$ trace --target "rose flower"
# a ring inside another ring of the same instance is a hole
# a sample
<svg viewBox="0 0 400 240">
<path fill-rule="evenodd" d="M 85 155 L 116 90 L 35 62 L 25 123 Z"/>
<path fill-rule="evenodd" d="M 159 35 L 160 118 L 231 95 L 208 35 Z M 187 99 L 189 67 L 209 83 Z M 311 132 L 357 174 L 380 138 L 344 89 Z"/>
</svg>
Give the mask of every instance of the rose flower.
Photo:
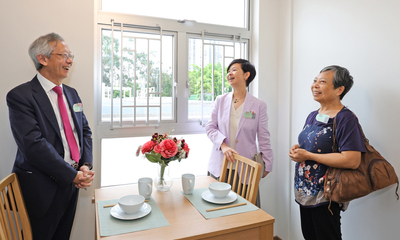
<svg viewBox="0 0 400 240">
<path fill-rule="evenodd" d="M 142 148 L 142 154 L 143 154 L 147 152 L 151 152 L 156 144 L 156 142 L 150 141 L 149 141 L 145 143 Z"/>
<path fill-rule="evenodd" d="M 169 139 L 164 139 L 160 144 L 155 147 L 154 151 L 161 154 L 163 158 L 169 158 L 173 157 L 177 154 L 178 150 L 178 148 L 176 144 L 173 140 Z"/>
</svg>

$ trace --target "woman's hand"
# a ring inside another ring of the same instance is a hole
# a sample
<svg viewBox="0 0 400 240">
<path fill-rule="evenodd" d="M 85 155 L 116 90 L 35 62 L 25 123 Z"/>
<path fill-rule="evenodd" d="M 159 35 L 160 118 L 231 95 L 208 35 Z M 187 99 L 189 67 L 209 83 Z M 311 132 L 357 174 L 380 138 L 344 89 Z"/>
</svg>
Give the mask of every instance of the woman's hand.
<svg viewBox="0 0 400 240">
<path fill-rule="evenodd" d="M 235 161 L 233 154 L 235 154 L 239 155 L 239 153 L 233 149 L 228 146 L 224 141 L 221 145 L 221 149 L 224 155 L 227 159 L 228 161 L 233 162 Z"/>
<path fill-rule="evenodd" d="M 294 150 L 298 149 L 299 147 L 300 149 L 300 145 L 298 144 L 296 144 L 292 146 L 289 152 L 289 156 L 292 156 L 290 155 L 294 154 Z"/>
<path fill-rule="evenodd" d="M 293 145 L 289 152 L 289 155 L 292 160 L 296 162 L 303 162 L 307 160 L 312 160 L 317 162 L 331 167 L 340 168 L 357 169 L 360 164 L 361 160 L 361 152 L 355 151 L 345 151 L 338 153 L 316 154 L 300 148 L 301 147 L 297 144 Z"/>
<path fill-rule="evenodd" d="M 289 152 L 289 155 L 292 160 L 292 161 L 299 162 L 303 162 L 307 160 L 309 160 L 309 152 L 303 149 L 301 149 L 299 144 L 294 144 L 296 145 L 293 145 Z"/>
</svg>

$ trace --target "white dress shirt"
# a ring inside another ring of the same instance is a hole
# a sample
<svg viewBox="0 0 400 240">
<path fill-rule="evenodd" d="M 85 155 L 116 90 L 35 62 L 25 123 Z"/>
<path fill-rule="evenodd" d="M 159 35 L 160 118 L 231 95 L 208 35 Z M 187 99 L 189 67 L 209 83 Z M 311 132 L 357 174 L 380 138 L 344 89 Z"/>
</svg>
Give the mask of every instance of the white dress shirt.
<svg viewBox="0 0 400 240">
<path fill-rule="evenodd" d="M 60 131 L 62 139 L 62 141 L 64 149 L 64 160 L 68 163 L 72 165 L 72 164 L 76 163 L 71 157 L 70 149 L 67 141 L 62 120 L 58 104 L 58 95 L 52 90 L 56 85 L 52 82 L 44 77 L 39 73 L 38 72 L 37 77 L 40 83 L 47 95 L 53 108 L 58 124 Z M 73 130 L 74 137 L 77 142 L 77 144 L 80 153 L 80 148 L 79 141 L 76 140 L 79 138 L 78 137 L 72 117 L 70 109 L 67 103 L 67 100 L 63 92 L 63 94 L 64 102 L 66 106 L 67 112 L 68 110 L 68 115 L 72 130 Z M 63 88 L 62 83 L 59 87 Z"/>
<path fill-rule="evenodd" d="M 238 125 L 240 120 L 243 109 L 243 103 L 236 109 L 235 110 L 234 103 L 233 101 L 231 105 L 230 118 L 230 137 L 231 141 L 229 143 L 229 147 L 236 150 L 236 138 Z M 236 166 L 236 162 L 232 165 L 233 170 Z"/>
</svg>

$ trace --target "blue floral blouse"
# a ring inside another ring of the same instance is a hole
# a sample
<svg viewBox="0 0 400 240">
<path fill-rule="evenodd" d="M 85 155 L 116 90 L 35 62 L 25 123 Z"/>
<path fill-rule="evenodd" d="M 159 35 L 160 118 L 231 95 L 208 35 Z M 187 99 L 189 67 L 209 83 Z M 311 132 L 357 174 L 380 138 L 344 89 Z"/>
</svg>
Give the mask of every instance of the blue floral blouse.
<svg viewBox="0 0 400 240">
<path fill-rule="evenodd" d="M 305 207 L 315 207 L 323 204 L 327 204 L 328 200 L 324 196 L 324 182 L 327 166 L 311 160 L 300 163 L 296 163 L 295 170 L 294 188 L 295 192 L 295 198 L 296 202 Z M 330 118 L 327 123 L 317 121 L 316 118 L 318 111 L 313 111 L 307 118 L 305 125 L 298 138 L 299 144 L 301 148 L 313 153 L 323 154 L 332 153 L 333 138 L 333 122 L 334 118 Z M 358 124 L 358 120 L 352 112 L 345 107 L 336 115 L 336 120 L 337 128 L 336 133 L 337 143 L 339 147 L 339 151 L 356 151 L 365 152 L 363 137 Z"/>
</svg>

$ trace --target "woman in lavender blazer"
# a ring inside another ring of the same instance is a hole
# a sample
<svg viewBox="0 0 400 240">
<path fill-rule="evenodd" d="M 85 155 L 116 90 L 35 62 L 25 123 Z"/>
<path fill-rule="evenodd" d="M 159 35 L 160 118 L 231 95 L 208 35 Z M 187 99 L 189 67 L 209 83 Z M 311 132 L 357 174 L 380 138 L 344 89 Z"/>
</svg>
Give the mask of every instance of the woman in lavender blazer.
<svg viewBox="0 0 400 240">
<path fill-rule="evenodd" d="M 265 166 L 263 178 L 272 171 L 273 161 L 273 154 L 270 142 L 270 134 L 268 128 L 268 122 L 267 107 L 265 102 L 253 96 L 247 92 L 246 88 L 254 78 L 256 74 L 256 70 L 252 64 L 246 60 L 242 59 L 235 59 L 229 64 L 227 72 L 227 79 L 233 90 L 234 91 L 217 97 L 212 112 L 211 117 L 206 126 L 207 135 L 213 144 L 208 170 L 211 175 L 217 179 L 220 175 L 224 154 L 230 161 L 234 162 L 233 153 L 252 159 L 256 153 L 261 152 Z M 257 150 L 257 142 L 257 138 L 259 150 Z"/>
</svg>

